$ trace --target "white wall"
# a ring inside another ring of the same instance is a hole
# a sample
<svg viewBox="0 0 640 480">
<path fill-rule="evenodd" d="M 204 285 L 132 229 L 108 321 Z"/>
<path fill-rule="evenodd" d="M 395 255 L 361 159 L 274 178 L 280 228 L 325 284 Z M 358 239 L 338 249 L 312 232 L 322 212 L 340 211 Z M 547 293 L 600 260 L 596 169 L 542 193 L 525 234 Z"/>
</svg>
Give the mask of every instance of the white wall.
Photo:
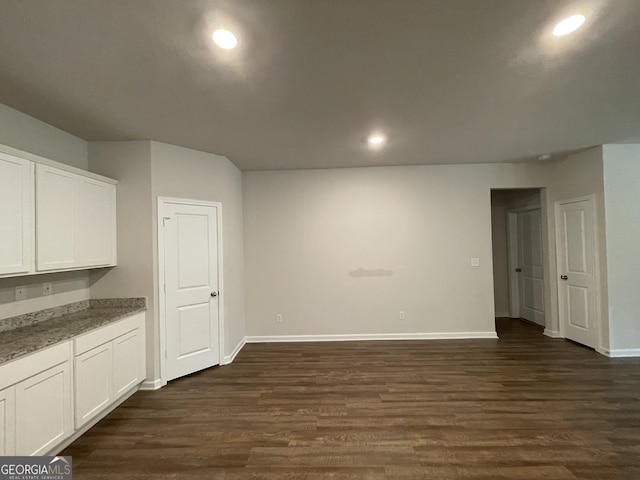
<svg viewBox="0 0 640 480">
<path fill-rule="evenodd" d="M 608 295 L 609 295 L 610 348 L 614 351 L 634 349 L 636 355 L 640 354 L 640 278 L 638 274 L 640 270 L 640 145 L 603 145 L 604 179 L 606 222 Z"/>
<path fill-rule="evenodd" d="M 89 299 L 89 273 L 84 271 L 16 277 L 0 279 L 0 319 L 79 301 Z M 87 166 L 87 143 L 83 140 L 0 103 L 0 143 L 30 153 L 86 170 Z M 15 302 L 15 286 L 26 286 L 28 299 Z M 43 296 L 42 283 L 52 283 L 52 295 Z"/>
<path fill-rule="evenodd" d="M 154 260 L 153 265 L 157 270 L 157 196 L 163 196 L 221 202 L 223 215 L 223 278 L 224 286 L 225 356 L 229 355 L 245 336 L 244 273 L 244 244 L 242 178 L 241 171 L 225 157 L 153 141 L 151 147 L 152 169 L 153 223 L 153 248 Z M 154 271 L 153 279 L 157 289 L 157 271 Z"/>
<path fill-rule="evenodd" d="M 341 334 L 438 333 L 463 333 L 482 334 L 494 332 L 490 188 L 540 187 L 543 180 L 543 170 L 536 164 L 427 166 L 295 171 L 244 172 L 245 243 L 247 330 L 250 336 Z M 470 266 L 470 257 L 479 257 L 481 266 L 477 269 Z M 275 313 L 283 313 L 283 323 L 275 323 Z M 398 320 L 400 310 L 406 312 L 406 321 Z"/>
<path fill-rule="evenodd" d="M 222 202 L 223 218 L 225 349 L 224 355 L 229 355 L 245 337 L 244 298 L 244 265 L 242 194 L 241 172 L 225 157 L 156 142 L 140 141 L 136 142 L 98 142 L 89 144 L 90 170 L 118 180 L 118 266 L 107 271 L 93 273 L 91 279 L 91 295 L 96 298 L 119 296 L 143 296 L 148 298 L 147 327 L 147 378 L 151 381 L 160 378 L 160 354 L 159 339 L 157 257 L 157 196 L 197 199 Z"/>
<path fill-rule="evenodd" d="M 53 160 L 86 170 L 88 169 L 87 142 L 66 132 L 0 103 L 0 144 L 5 145 Z"/>
<path fill-rule="evenodd" d="M 148 297 L 147 326 L 147 345 L 151 347 L 147 351 L 147 378 L 154 379 L 158 377 L 159 363 L 157 324 L 153 301 L 155 294 L 153 279 L 151 169 L 151 145 L 149 141 L 136 142 L 93 142 L 89 144 L 89 164 L 91 171 L 119 180 L 117 188 L 117 232 L 118 266 L 114 268 L 95 270 L 91 272 L 91 298 L 127 297 Z"/>
<path fill-rule="evenodd" d="M 85 300 L 90 297 L 89 288 L 89 273 L 85 271 L 69 272 L 25 276 L 0 279 L 0 319 L 8 318 L 14 316 Z M 26 286 L 27 299 L 15 302 L 15 286 Z M 51 282 L 52 295 L 43 296 L 43 284 Z"/>
</svg>

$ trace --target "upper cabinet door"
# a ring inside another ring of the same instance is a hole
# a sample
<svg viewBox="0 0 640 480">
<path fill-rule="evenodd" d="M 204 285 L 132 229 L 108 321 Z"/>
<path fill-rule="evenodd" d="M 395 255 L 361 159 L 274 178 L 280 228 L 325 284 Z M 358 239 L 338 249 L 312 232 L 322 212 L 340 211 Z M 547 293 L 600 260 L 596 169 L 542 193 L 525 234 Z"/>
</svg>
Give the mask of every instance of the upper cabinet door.
<svg viewBox="0 0 640 480">
<path fill-rule="evenodd" d="M 39 164 L 36 167 L 36 218 L 37 252 L 37 271 L 44 271 L 74 268 L 79 266 L 75 246 L 75 193 L 76 187 L 75 174 Z"/>
<path fill-rule="evenodd" d="M 75 227 L 76 253 L 79 264 L 84 267 L 110 265 L 115 264 L 115 185 L 84 177 L 77 176 L 76 183 L 75 215 L 76 219 Z"/>
<path fill-rule="evenodd" d="M 33 223 L 34 219 L 33 200 L 33 162 L 0 152 L 0 275 L 27 273 L 33 270 Z"/>
</svg>

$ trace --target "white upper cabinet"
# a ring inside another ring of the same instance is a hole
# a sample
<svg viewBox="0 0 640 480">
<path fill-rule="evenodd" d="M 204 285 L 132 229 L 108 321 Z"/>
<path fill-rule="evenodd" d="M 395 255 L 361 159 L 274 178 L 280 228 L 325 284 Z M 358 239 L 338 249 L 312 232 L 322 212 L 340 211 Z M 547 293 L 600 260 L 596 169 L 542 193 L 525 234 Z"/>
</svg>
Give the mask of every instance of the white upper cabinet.
<svg viewBox="0 0 640 480">
<path fill-rule="evenodd" d="M 37 271 L 73 268 L 78 266 L 75 245 L 75 174 L 43 165 L 36 165 L 36 209 L 37 241 Z"/>
<path fill-rule="evenodd" d="M 115 185 L 48 166 L 38 164 L 36 168 L 36 243 L 37 247 L 36 264 L 37 271 L 47 271 L 73 269 L 115 265 L 116 246 L 115 225 Z"/>
<path fill-rule="evenodd" d="M 92 266 L 115 265 L 115 260 L 116 231 L 115 226 L 115 185 L 84 177 L 77 176 L 76 180 L 75 217 L 75 237 L 77 260 L 83 266 Z"/>
<path fill-rule="evenodd" d="M 116 181 L 88 172 L 8 147 L 0 145 L 0 278 L 51 272 L 112 266 L 116 266 Z"/>
<path fill-rule="evenodd" d="M 0 152 L 0 275 L 19 274 L 25 274 L 33 270 L 33 163 L 29 161 L 4 153 Z"/>
</svg>

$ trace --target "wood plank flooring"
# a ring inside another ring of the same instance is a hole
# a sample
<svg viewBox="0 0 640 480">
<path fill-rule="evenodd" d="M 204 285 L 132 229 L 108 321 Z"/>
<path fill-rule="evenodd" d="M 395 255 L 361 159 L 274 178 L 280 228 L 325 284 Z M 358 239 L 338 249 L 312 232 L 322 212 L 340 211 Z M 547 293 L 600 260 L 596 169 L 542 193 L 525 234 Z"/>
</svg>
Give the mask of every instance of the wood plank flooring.
<svg viewBox="0 0 640 480">
<path fill-rule="evenodd" d="M 352 479 L 389 480 L 503 480 L 635 480 L 640 479 L 640 359 L 610 359 L 569 341 L 546 338 L 536 327 L 519 321 L 498 320 L 499 340 L 423 341 L 248 344 L 232 365 L 210 369 L 170 383 L 159 391 L 137 393 L 62 453 L 73 456 L 74 479 L 185 479 L 343 480 Z"/>
</svg>

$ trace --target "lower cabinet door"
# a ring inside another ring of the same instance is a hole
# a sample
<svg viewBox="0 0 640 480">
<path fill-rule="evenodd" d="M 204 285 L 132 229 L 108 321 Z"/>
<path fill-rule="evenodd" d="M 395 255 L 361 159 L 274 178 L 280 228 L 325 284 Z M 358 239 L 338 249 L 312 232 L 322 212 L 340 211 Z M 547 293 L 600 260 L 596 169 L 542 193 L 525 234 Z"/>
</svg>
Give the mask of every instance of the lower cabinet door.
<svg viewBox="0 0 640 480">
<path fill-rule="evenodd" d="M 15 455 L 15 388 L 13 386 L 0 391 L 0 456 L 10 456 Z"/>
<path fill-rule="evenodd" d="M 143 381 L 145 377 L 145 347 L 144 340 L 140 328 L 135 330 L 117 338 L 113 341 L 114 361 L 114 387 L 115 397 L 118 398 Z"/>
<path fill-rule="evenodd" d="M 16 385 L 16 455 L 42 455 L 47 453 L 56 445 L 72 434 L 73 430 L 72 414 L 71 371 L 70 362 L 66 362 L 48 369 L 21 382 Z"/>
<path fill-rule="evenodd" d="M 96 347 L 75 358 L 75 427 L 79 428 L 93 418 L 111 403 L 113 399 L 112 372 L 112 342 Z"/>
</svg>

